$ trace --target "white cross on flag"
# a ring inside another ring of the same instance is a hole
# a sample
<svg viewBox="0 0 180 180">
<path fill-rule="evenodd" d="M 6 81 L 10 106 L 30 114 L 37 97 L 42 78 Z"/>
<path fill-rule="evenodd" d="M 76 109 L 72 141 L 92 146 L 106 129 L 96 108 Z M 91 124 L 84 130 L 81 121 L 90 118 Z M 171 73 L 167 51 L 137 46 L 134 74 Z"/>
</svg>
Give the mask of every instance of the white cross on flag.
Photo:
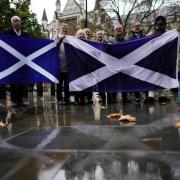
<svg viewBox="0 0 180 180">
<path fill-rule="evenodd" d="M 58 79 L 60 68 L 60 62 L 59 57 L 57 51 L 56 44 L 53 40 L 34 38 L 24 37 L 20 37 L 5 35 L 0 34 L 0 84 L 23 83 L 46 82 L 53 82 L 58 83 Z"/>
<path fill-rule="evenodd" d="M 179 86 L 178 80 L 177 61 L 178 35 L 177 30 L 172 30 L 162 34 L 149 36 L 134 40 L 113 45 L 100 43 L 93 41 L 83 40 L 73 37 L 65 37 L 65 48 L 69 65 L 69 78 L 70 82 L 69 86 L 71 91 L 88 91 L 111 92 L 123 92 L 146 91 L 165 88 L 174 88 Z"/>
</svg>

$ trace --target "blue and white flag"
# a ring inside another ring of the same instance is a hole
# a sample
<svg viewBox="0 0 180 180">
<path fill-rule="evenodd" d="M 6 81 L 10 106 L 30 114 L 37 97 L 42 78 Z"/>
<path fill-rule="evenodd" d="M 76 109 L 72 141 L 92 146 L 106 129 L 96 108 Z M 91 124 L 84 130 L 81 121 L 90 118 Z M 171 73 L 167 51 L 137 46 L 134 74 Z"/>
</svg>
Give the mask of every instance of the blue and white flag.
<svg viewBox="0 0 180 180">
<path fill-rule="evenodd" d="M 51 40 L 35 38 L 25 37 L 10 36 L 8 35 L 0 34 L 0 84 L 23 83 L 46 82 L 53 82 L 58 83 L 58 79 L 60 70 L 60 62 L 56 46 L 56 42 Z"/>
<path fill-rule="evenodd" d="M 177 72 L 177 54 L 178 34 L 176 30 L 172 30 L 160 35 L 154 35 L 145 37 L 135 40 L 125 42 L 113 45 L 81 40 L 74 37 L 66 37 L 64 41 L 65 43 L 65 48 L 69 65 L 68 64 L 69 69 L 70 91 L 88 91 L 111 92 L 123 92 L 146 91 L 165 88 L 174 88 L 179 86 Z"/>
</svg>

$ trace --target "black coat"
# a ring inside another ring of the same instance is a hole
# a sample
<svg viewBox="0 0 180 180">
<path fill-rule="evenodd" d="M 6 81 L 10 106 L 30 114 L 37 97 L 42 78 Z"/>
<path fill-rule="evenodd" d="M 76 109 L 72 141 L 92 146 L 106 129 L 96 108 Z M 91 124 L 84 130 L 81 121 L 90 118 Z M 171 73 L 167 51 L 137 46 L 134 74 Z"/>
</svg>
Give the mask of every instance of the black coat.
<svg viewBox="0 0 180 180">
<path fill-rule="evenodd" d="M 130 40 L 136 39 L 141 37 L 145 37 L 145 36 L 141 30 L 138 34 L 138 37 L 137 35 L 134 31 L 130 32 L 132 33 L 132 36 L 129 37 L 129 41 Z"/>
<path fill-rule="evenodd" d="M 23 97 L 27 97 L 28 91 L 27 87 L 28 88 L 29 87 L 22 85 L 24 84 L 18 83 L 19 84 L 15 83 L 17 84 L 11 84 L 10 88 L 11 100 L 11 101 L 15 103 L 15 105 L 22 105 L 23 103 Z M 2 33 L 6 35 L 18 36 L 13 29 L 8 29 L 10 30 L 6 30 Z M 22 31 L 21 32 L 21 37 L 27 37 L 30 36 L 26 33 Z"/>
<path fill-rule="evenodd" d="M 3 34 L 10 35 L 17 36 L 17 35 L 13 29 L 7 29 L 9 30 L 5 30 L 3 33 Z M 30 36 L 26 33 L 22 31 L 21 32 L 21 36 L 24 37 L 28 37 Z"/>
</svg>

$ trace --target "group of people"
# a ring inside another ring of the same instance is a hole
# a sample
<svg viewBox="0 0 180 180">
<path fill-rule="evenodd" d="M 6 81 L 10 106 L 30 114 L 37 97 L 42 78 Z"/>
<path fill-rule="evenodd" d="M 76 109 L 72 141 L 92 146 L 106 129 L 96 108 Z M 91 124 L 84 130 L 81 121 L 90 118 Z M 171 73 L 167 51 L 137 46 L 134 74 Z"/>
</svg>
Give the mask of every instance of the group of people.
<svg viewBox="0 0 180 180">
<path fill-rule="evenodd" d="M 124 37 L 124 32 L 123 27 L 120 23 L 114 26 L 114 36 L 108 40 L 103 30 L 98 30 L 95 34 L 95 38 L 92 37 L 92 33 L 90 29 L 88 28 L 83 29 L 79 29 L 76 33 L 76 37 L 79 38 L 91 40 L 96 41 L 100 43 L 116 44 L 121 43 L 127 40 L 131 40 L 139 38 L 146 36 L 143 32 L 141 25 L 139 22 L 135 22 L 132 26 L 132 30 L 130 35 L 128 39 Z M 60 78 L 61 76 L 60 82 L 57 87 L 57 100 L 65 104 L 69 104 L 69 98 L 71 94 L 69 93 L 67 64 L 63 42 L 63 40 L 68 33 L 68 25 L 64 23 L 62 23 L 60 27 L 60 32 L 58 35 L 58 41 L 57 45 L 59 48 L 59 54 L 61 58 L 61 71 Z M 152 33 L 147 35 L 162 33 L 166 32 L 166 18 L 163 16 L 159 16 L 155 18 L 154 29 Z M 88 93 L 76 92 L 73 94 L 75 97 L 75 101 L 74 103 L 78 104 L 91 103 L 92 97 L 92 93 Z M 102 104 L 106 102 L 106 94 L 108 103 L 112 103 L 116 102 L 117 98 L 117 93 L 105 93 L 99 92 L 100 99 L 102 100 Z M 154 92 L 152 91 L 148 92 L 141 92 L 145 94 L 145 98 L 144 102 L 147 103 L 155 103 Z M 159 94 L 159 102 L 170 102 L 170 98 L 166 96 L 165 95 L 165 91 L 160 89 Z M 128 94 L 124 91 L 122 94 L 122 101 L 125 103 L 130 102 L 128 98 Z M 135 99 L 138 103 L 140 100 L 140 92 L 134 92 Z M 64 91 L 64 98 L 62 95 L 62 88 Z"/>
<path fill-rule="evenodd" d="M 69 33 L 69 28 L 67 23 L 61 23 L 58 36 L 57 37 L 57 47 L 60 59 L 61 59 L 61 68 L 59 76 L 59 82 L 56 86 L 56 97 L 58 102 L 62 104 L 70 104 L 70 96 L 74 96 L 75 101 L 73 102 L 76 104 L 83 104 L 92 102 L 92 92 L 69 92 L 68 70 L 66 58 L 66 54 L 64 46 L 63 40 Z M 95 41 L 102 43 L 117 44 L 126 41 L 124 34 L 123 26 L 120 24 L 114 25 L 114 35 L 112 38 L 108 39 L 105 34 L 103 30 L 98 30 L 95 34 L 95 38 L 92 37 L 92 31 L 88 28 L 83 29 L 79 29 L 76 33 L 76 38 L 82 38 Z M 10 89 L 11 99 L 15 105 L 22 106 L 24 105 L 23 101 L 23 97 L 27 96 L 27 90 L 23 84 L 11 84 Z M 29 36 L 21 30 L 21 19 L 17 16 L 12 16 L 11 21 L 12 29 L 4 31 L 4 35 L 5 34 L 16 36 Z M 155 20 L 154 26 L 154 30 L 151 34 L 164 33 L 166 30 L 166 18 L 163 16 L 158 16 Z M 132 26 L 132 30 L 128 40 L 131 40 L 147 36 L 143 33 L 140 22 L 135 22 Z M 110 103 L 116 102 L 117 97 L 117 93 L 105 93 L 99 92 L 100 98 L 104 104 L 106 100 L 106 94 L 107 96 L 107 101 Z M 145 102 L 154 103 L 154 92 L 143 92 L 146 96 Z M 163 90 L 160 91 L 159 101 L 164 102 L 168 102 L 171 100 L 167 97 L 166 97 Z M 5 97 L 5 86 L 1 85 L 0 88 L 0 98 Z M 128 97 L 126 92 L 122 92 L 122 98 L 123 102 L 129 102 Z M 136 101 L 140 101 L 140 92 L 134 92 L 134 94 Z M 40 94 L 42 94 L 42 86 L 40 86 L 41 89 Z M 32 88 L 32 84 L 28 86 Z"/>
</svg>

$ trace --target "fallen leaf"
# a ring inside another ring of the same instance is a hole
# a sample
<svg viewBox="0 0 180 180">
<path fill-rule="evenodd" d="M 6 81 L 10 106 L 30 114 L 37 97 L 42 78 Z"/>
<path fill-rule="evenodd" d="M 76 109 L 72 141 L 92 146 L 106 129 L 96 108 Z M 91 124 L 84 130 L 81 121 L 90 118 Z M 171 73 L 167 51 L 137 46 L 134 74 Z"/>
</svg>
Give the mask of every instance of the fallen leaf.
<svg viewBox="0 0 180 180">
<path fill-rule="evenodd" d="M 176 128 L 180 128 L 180 122 L 177 122 L 175 125 Z"/>
<path fill-rule="evenodd" d="M 16 111 L 11 114 L 14 114 L 17 118 L 21 117 L 26 110 L 22 109 L 18 109 L 20 110 L 16 109 Z"/>
<path fill-rule="evenodd" d="M 113 121 L 125 121 L 132 122 L 136 122 L 136 118 L 130 115 L 123 115 L 120 113 L 114 113 L 110 114 L 106 117 L 109 118 Z"/>
<path fill-rule="evenodd" d="M 119 121 L 119 124 L 123 127 L 130 127 L 136 124 L 136 122 L 127 122 Z"/>
<path fill-rule="evenodd" d="M 136 118 L 130 115 L 122 115 L 119 120 L 119 121 L 123 121 L 136 122 Z"/>
<path fill-rule="evenodd" d="M 0 127 L 4 127 L 9 123 L 3 123 L 1 120 L 0 122 Z"/>
<path fill-rule="evenodd" d="M 107 119 L 108 118 L 112 120 L 119 120 L 122 115 L 121 113 L 114 113 L 107 115 Z"/>
</svg>

